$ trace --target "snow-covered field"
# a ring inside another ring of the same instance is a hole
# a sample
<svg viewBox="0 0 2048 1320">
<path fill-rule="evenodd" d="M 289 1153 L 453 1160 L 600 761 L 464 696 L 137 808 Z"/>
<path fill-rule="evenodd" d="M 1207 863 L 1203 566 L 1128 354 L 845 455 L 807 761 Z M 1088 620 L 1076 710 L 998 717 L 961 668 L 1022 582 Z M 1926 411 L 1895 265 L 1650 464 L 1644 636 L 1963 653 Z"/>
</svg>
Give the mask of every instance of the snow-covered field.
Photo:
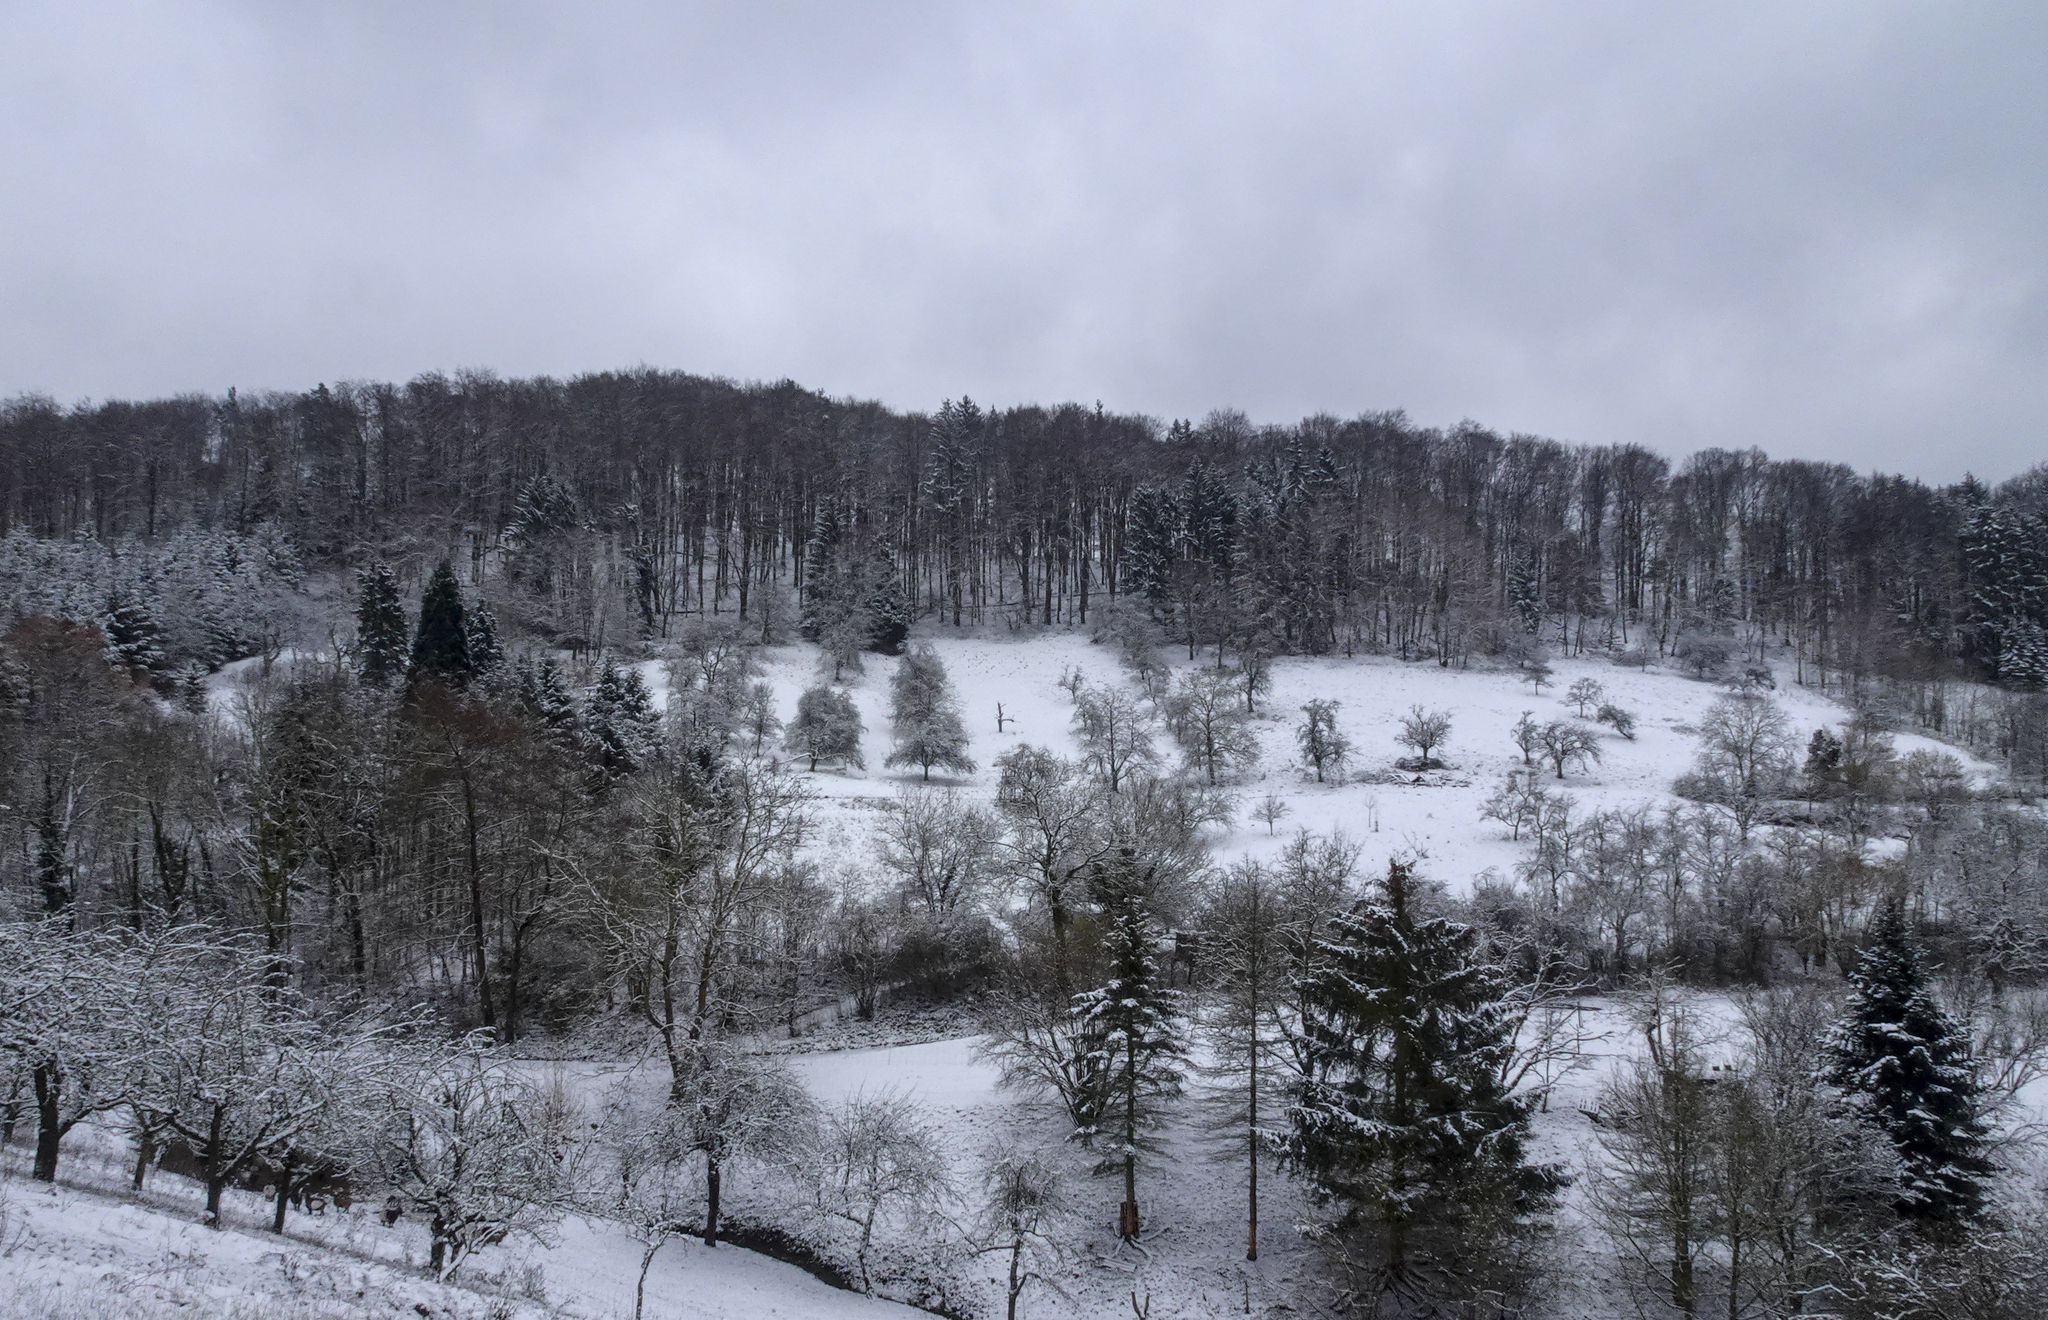
<svg viewBox="0 0 2048 1320">
<path fill-rule="evenodd" d="M 1259 765 L 1232 787 L 1240 808 L 1234 828 L 1211 839 L 1218 860 L 1276 854 L 1295 830 L 1342 831 L 1360 846 L 1363 874 L 1383 873 L 1388 858 L 1399 853 L 1419 860 L 1423 873 L 1457 894 L 1490 869 L 1507 876 L 1524 851 L 1497 822 L 1480 820 L 1480 806 L 1523 761 L 1509 733 L 1524 710 L 1540 722 L 1576 716 L 1563 696 L 1575 680 L 1591 677 L 1604 686 L 1607 700 L 1635 713 L 1639 722 L 1633 742 L 1601 728 L 1601 760 L 1559 781 L 1540 767 L 1546 786 L 1571 793 L 1588 811 L 1675 800 L 1670 781 L 1689 767 L 1698 746 L 1693 727 L 1725 689 L 1662 669 L 1626 670 L 1601 659 L 1555 660 L 1554 677 L 1539 696 L 1513 671 L 1462 671 L 1380 657 L 1285 659 L 1274 662 L 1272 691 L 1258 703 Z M 994 759 L 1019 744 L 1041 745 L 1070 758 L 1081 753 L 1071 726 L 1073 704 L 1059 680 L 1077 667 L 1091 684 L 1127 682 L 1111 650 L 1075 634 L 1053 634 L 1025 640 L 938 638 L 930 643 L 946 665 L 967 725 L 976 773 L 933 779 L 982 798 L 994 794 Z M 872 808 L 920 777 L 916 769 L 883 769 L 890 746 L 887 691 L 894 660 L 869 656 L 864 674 L 845 676 L 865 723 L 865 771 L 823 771 L 807 777 L 819 797 L 819 854 L 837 860 L 865 859 Z M 1339 701 L 1338 724 L 1354 748 L 1341 783 L 1318 783 L 1300 764 L 1293 730 L 1310 699 Z M 1414 705 L 1449 712 L 1454 722 L 1448 745 L 1436 756 L 1449 767 L 1420 777 L 1398 771 L 1393 762 L 1413 754 L 1395 742 L 1400 718 Z M 765 650 L 765 675 L 786 718 L 803 689 L 821 680 L 817 650 L 807 645 Z M 1814 728 L 1841 725 L 1852 713 L 1828 698 L 1783 681 L 1774 694 L 1802 746 Z M 1290 811 L 1272 834 L 1248 813 L 1268 793 L 1280 798 Z M 1957 750 L 1902 732 L 1894 738 L 1900 756 L 1922 747 Z M 1177 751 L 1162 729 L 1154 738 L 1161 757 L 1173 761 Z M 1980 781 L 1995 774 L 1991 767 L 1958 752 Z M 645 667 L 651 686 L 663 682 L 659 664 Z M 1005 732 L 996 732 L 997 703 L 1007 716 Z"/>
</svg>

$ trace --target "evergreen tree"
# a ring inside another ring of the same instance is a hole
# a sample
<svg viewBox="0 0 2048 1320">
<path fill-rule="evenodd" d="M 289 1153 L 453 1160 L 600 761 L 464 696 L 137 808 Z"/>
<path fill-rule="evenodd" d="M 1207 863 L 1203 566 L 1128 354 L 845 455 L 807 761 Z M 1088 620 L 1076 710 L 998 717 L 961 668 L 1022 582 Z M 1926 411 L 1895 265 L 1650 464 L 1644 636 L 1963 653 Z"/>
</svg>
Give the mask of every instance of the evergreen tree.
<svg viewBox="0 0 2048 1320">
<path fill-rule="evenodd" d="M 1316 966 L 1296 988 L 1300 1008 L 1299 1077 L 1282 1156 L 1312 1180 L 1320 1196 L 1343 1207 L 1333 1230 L 1368 1229 L 1383 1288 L 1413 1289 L 1423 1278 L 1418 1250 L 1454 1277 L 1484 1260 L 1482 1236 L 1555 1181 L 1522 1161 L 1531 1102 L 1510 1093 L 1502 1080 L 1514 1052 L 1516 1029 L 1503 972 L 1483 959 L 1477 931 L 1458 922 L 1417 913 L 1410 869 L 1398 861 L 1390 863 L 1383 901 L 1368 902 L 1332 920 Z"/>
<path fill-rule="evenodd" d="M 479 601 L 468 616 L 468 642 L 473 673 L 480 677 L 493 674 L 503 666 L 505 658 L 498 632 L 494 613 L 485 602 Z"/>
<path fill-rule="evenodd" d="M 1803 770 L 1813 791 L 1817 794 L 1839 780 L 1844 751 L 1841 741 L 1828 728 L 1822 727 L 1815 730 L 1809 742 Z"/>
<path fill-rule="evenodd" d="M 400 673 L 407 654 L 407 623 L 394 573 L 387 564 L 380 562 L 358 573 L 358 597 L 357 616 L 359 677 L 366 686 L 381 688 L 388 686 Z"/>
<path fill-rule="evenodd" d="M 851 768 L 865 768 L 860 743 L 864 725 L 850 695 L 828 686 L 816 686 L 800 695 L 795 718 L 785 727 L 785 745 L 792 755 L 807 759 L 810 771 L 815 771 L 820 761 L 838 759 Z"/>
<path fill-rule="evenodd" d="M 909 598 L 904 589 L 896 558 L 887 546 L 877 544 L 871 552 L 864 570 L 861 600 L 861 619 L 865 628 L 865 642 L 869 649 L 888 655 L 897 654 L 909 632 L 912 611 Z"/>
<path fill-rule="evenodd" d="M 1872 932 L 1872 942 L 1851 978 L 1851 994 L 1843 1015 L 1829 1033 L 1822 1077 L 1845 1095 L 1857 1116 L 1883 1133 L 1896 1150 L 1900 1193 L 1894 1207 L 1903 1215 L 1926 1223 L 1974 1218 L 1983 1206 L 1983 1179 L 1994 1170 L 1983 1154 L 1985 1130 L 1976 1110 L 1979 1088 L 1967 1030 L 1940 1008 L 1927 989 L 1924 968 L 1908 940 L 1902 904 L 1894 898 L 1880 910 Z"/>
<path fill-rule="evenodd" d="M 636 668 L 621 669 L 608 655 L 604 660 L 587 709 L 585 727 L 595 781 L 602 785 L 633 775 L 644 765 L 656 746 L 660 718 L 653 706 L 651 694 Z"/>
<path fill-rule="evenodd" d="M 408 691 L 415 689 L 421 682 L 435 682 L 454 689 L 464 687 L 474 672 L 462 596 L 450 562 L 444 559 L 436 567 L 424 592 L 407 675 Z"/>
<path fill-rule="evenodd" d="M 1181 1021 L 1181 995 L 1163 985 L 1158 956 L 1163 937 L 1145 907 L 1155 867 L 1141 865 L 1129 847 L 1093 867 L 1090 890 L 1100 908 L 1108 976 L 1102 985 L 1074 996 L 1085 1088 L 1093 1094 L 1097 1124 L 1076 1129 L 1075 1138 L 1091 1148 L 1106 1136 L 1110 1141 L 1095 1173 L 1122 1173 L 1124 1192 L 1117 1228 L 1121 1237 L 1135 1240 L 1141 1228 L 1135 1176 L 1140 1155 L 1157 1151 L 1145 1134 L 1160 1121 L 1160 1103 L 1182 1093 L 1188 1049 Z"/>
<path fill-rule="evenodd" d="M 136 681 L 147 681 L 166 664 L 163 629 L 154 615 L 136 594 L 120 593 L 108 598 L 102 627 L 106 638 L 106 653 L 109 663 L 125 671 Z"/>
<path fill-rule="evenodd" d="M 580 735 L 575 704 L 558 663 L 551 657 L 543 657 L 536 663 L 525 658 L 519 661 L 516 670 L 516 691 L 522 709 L 541 726 L 543 739 L 560 751 L 570 751 L 578 745 Z"/>
<path fill-rule="evenodd" d="M 926 781 L 934 764 L 965 773 L 974 771 L 976 764 L 966 753 L 968 738 L 942 662 L 928 645 L 904 656 L 891 682 L 892 707 L 891 712 L 895 746 L 884 765 L 891 766 L 918 764 Z"/>
</svg>

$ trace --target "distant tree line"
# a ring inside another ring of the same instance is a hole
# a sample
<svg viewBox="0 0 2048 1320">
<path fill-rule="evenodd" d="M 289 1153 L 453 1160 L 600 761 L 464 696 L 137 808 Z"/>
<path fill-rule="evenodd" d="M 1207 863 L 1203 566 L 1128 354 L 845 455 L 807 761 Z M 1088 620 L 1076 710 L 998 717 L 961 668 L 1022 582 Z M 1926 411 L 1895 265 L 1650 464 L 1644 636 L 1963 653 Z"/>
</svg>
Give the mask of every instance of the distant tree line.
<svg viewBox="0 0 2048 1320">
<path fill-rule="evenodd" d="M 1141 597 L 1183 643 L 1317 654 L 1369 650 L 1456 664 L 1522 644 L 1664 651 L 1716 636 L 1754 650 L 1786 643 L 1804 667 L 1906 678 L 1960 672 L 2036 687 L 2048 676 L 2048 471 L 2037 469 L 1994 490 L 1970 478 L 1949 488 L 1742 449 L 1706 449 L 1676 464 L 1639 446 L 1581 447 L 1479 427 L 1419 428 L 1398 412 L 1261 427 L 1229 411 L 1173 425 L 1071 405 L 986 410 L 963 398 L 926 416 L 807 391 L 649 370 L 511 381 L 476 373 L 278 393 L 77 405 L 24 396 L 0 408 L 0 535 L 145 543 L 182 528 L 285 533 L 314 567 L 392 560 L 411 574 L 450 554 L 470 584 L 498 576 L 534 627 L 590 643 L 669 633 L 682 614 L 773 615 L 794 589 L 806 629 L 892 648 L 913 615 L 956 625 L 1084 623 L 1112 597 Z"/>
</svg>

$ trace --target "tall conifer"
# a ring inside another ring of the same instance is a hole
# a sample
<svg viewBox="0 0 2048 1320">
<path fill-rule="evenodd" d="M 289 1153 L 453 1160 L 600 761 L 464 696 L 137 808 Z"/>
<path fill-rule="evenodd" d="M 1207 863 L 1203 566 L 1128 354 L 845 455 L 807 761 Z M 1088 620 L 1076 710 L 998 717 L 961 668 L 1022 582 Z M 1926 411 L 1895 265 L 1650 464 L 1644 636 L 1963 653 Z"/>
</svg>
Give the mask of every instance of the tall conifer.
<svg viewBox="0 0 2048 1320">
<path fill-rule="evenodd" d="M 380 562 L 359 573 L 357 615 L 359 676 L 366 686 L 384 688 L 399 675 L 407 655 L 407 623 L 394 573 L 387 564 Z"/>
<path fill-rule="evenodd" d="M 1852 991 L 1843 1016 L 1829 1033 L 1822 1077 L 1846 1096 L 1859 1117 L 1882 1132 L 1897 1151 L 1900 1194 L 1895 1206 L 1901 1214 L 1922 1221 L 1966 1219 L 1978 1214 L 1984 1198 L 1983 1180 L 1994 1168 L 1983 1155 L 1985 1131 L 1977 1110 L 1979 1089 L 1967 1030 L 1936 1003 L 1926 988 L 1924 968 L 1909 942 L 1901 903 L 1893 899 L 1880 911 L 1872 931 L 1873 941 L 1851 978 Z"/>
<path fill-rule="evenodd" d="M 454 689 L 465 686 L 474 671 L 461 592 L 449 560 L 439 562 L 424 592 L 407 675 L 409 690 L 428 680 Z"/>
</svg>

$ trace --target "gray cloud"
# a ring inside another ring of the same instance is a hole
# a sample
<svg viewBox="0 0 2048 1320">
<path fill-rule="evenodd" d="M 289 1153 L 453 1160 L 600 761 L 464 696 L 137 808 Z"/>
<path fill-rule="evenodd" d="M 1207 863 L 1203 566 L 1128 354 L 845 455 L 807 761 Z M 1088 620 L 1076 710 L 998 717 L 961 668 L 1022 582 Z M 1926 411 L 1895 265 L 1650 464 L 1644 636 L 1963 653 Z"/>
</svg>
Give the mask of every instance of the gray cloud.
<svg viewBox="0 0 2048 1320">
<path fill-rule="evenodd" d="M 1263 421 L 1392 407 L 1593 443 L 1748 446 L 1942 478 L 2010 474 L 2047 456 L 2048 10 L 2026 3 L 1600 4 L 1002 4 L 978 3 L 777 5 L 10 4 L 0 47 L 0 390 L 105 397 L 383 377 L 468 365 L 555 375 L 640 362 L 810 385 L 920 408 L 964 391 L 990 403 L 1075 398 L 1172 417 L 1237 406 Z"/>
</svg>

